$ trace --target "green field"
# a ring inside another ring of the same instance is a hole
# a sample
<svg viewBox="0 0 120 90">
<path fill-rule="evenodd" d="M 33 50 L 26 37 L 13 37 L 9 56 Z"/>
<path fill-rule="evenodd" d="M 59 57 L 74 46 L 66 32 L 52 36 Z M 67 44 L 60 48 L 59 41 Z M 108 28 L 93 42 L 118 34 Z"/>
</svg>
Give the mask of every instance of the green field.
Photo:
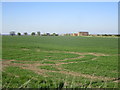
<svg viewBox="0 0 120 90">
<path fill-rule="evenodd" d="M 119 80 L 118 79 L 118 54 L 118 42 L 118 38 L 112 37 L 85 37 L 75 36 L 77 37 L 69 36 L 3 36 L 2 39 L 2 63 L 3 67 L 2 74 L 2 87 L 5 88 L 117 88 Z"/>
</svg>

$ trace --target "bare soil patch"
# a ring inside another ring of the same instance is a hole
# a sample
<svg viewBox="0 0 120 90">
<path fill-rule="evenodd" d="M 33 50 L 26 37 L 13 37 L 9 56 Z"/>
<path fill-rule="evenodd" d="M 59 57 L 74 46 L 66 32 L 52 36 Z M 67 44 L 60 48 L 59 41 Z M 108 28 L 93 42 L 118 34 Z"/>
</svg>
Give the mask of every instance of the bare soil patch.
<svg viewBox="0 0 120 90">
<path fill-rule="evenodd" d="M 27 51 L 31 49 L 26 48 L 22 48 L 22 50 Z"/>
<path fill-rule="evenodd" d="M 8 66 L 12 66 L 21 67 L 19 68 L 30 70 L 38 74 L 42 75 L 46 77 L 49 76 L 45 73 L 48 72 L 55 72 L 64 74 L 68 75 L 77 76 L 93 79 L 96 79 L 106 81 L 110 80 L 114 80 L 116 78 L 111 78 L 107 77 L 97 76 L 85 74 L 77 73 L 78 72 L 69 71 L 65 69 L 60 67 L 60 65 L 64 64 L 75 63 L 79 63 L 77 62 L 68 62 L 64 63 L 62 62 L 58 62 L 55 64 L 41 64 L 40 61 L 23 61 L 19 60 L 20 61 L 16 60 L 7 60 L 3 59 L 2 63 L 3 67 L 4 68 Z M 110 56 L 106 54 L 96 53 L 87 53 L 73 52 L 68 52 L 64 51 L 63 53 L 69 53 L 81 55 L 79 57 L 71 58 L 66 58 L 62 60 L 58 60 L 56 61 L 61 61 L 70 60 L 79 59 L 85 57 L 84 55 L 92 55 L 97 56 L 97 57 L 96 57 L 90 60 L 96 60 L 99 55 L 100 56 Z M 61 71 L 46 70 L 38 68 L 38 66 L 49 66 L 47 65 L 52 65 L 59 70 Z M 25 62 L 26 62 L 26 63 L 12 63 L 12 61 Z M 61 53 L 60 51 L 59 51 L 50 51 L 48 52 Z M 35 63 L 31 63 L 27 64 L 27 63 L 28 62 L 33 62 Z M 26 50 L 30 50 L 28 49 L 23 49 Z M 50 61 L 54 61 L 52 60 L 47 60 Z M 87 62 L 85 61 L 80 61 L 83 62 Z M 47 56 L 50 57 L 52 56 Z"/>
</svg>

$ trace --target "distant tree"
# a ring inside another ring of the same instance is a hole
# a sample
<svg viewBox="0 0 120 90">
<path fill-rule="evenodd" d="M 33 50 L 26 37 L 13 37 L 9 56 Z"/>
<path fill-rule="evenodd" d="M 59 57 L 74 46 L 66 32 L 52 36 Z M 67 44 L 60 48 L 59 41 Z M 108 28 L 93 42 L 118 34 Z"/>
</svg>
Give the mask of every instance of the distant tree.
<svg viewBox="0 0 120 90">
<path fill-rule="evenodd" d="M 26 31 L 24 34 L 24 35 L 28 35 Z"/>
<path fill-rule="evenodd" d="M 107 34 L 103 34 L 102 36 L 109 36 Z"/>
<path fill-rule="evenodd" d="M 40 36 L 40 32 L 38 30 L 37 35 Z"/>
<path fill-rule="evenodd" d="M 59 36 L 59 34 L 55 34 L 55 36 Z"/>
<path fill-rule="evenodd" d="M 58 36 L 58 34 L 54 33 L 50 36 Z"/>
<path fill-rule="evenodd" d="M 31 35 L 35 35 L 35 32 L 32 32 Z"/>
<path fill-rule="evenodd" d="M 46 33 L 46 36 L 50 36 L 50 33 Z"/>
<path fill-rule="evenodd" d="M 48 36 L 45 34 L 45 33 L 41 35 L 43 36 Z"/>
<path fill-rule="evenodd" d="M 108 36 L 113 36 L 110 34 L 108 34 Z"/>
<path fill-rule="evenodd" d="M 11 31 L 10 34 L 12 36 L 16 35 L 15 34 L 15 31 Z"/>
<path fill-rule="evenodd" d="M 116 34 L 118 35 L 113 35 L 119 37 L 120 37 L 120 34 Z"/>
<path fill-rule="evenodd" d="M 56 36 L 56 33 L 52 33 L 54 34 L 51 34 L 51 36 Z"/>
<path fill-rule="evenodd" d="M 19 36 L 21 36 L 21 33 L 19 32 L 16 34 Z"/>
</svg>

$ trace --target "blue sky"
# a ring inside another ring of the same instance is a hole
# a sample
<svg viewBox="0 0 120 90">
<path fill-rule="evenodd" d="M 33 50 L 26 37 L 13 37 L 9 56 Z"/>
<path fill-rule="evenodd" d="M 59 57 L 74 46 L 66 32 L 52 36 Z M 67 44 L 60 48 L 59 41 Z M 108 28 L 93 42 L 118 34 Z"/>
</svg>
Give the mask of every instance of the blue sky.
<svg viewBox="0 0 120 90">
<path fill-rule="evenodd" d="M 42 33 L 47 33 L 45 32 L 53 33 L 53 32 L 61 34 L 64 33 L 72 33 L 82 31 L 87 31 L 91 33 L 92 34 L 102 34 L 106 33 L 111 34 L 117 34 L 118 32 L 118 3 L 116 2 L 3 2 L 2 5 L 2 10 L 3 28 L 2 33 L 6 34 L 10 32 L 10 31 L 21 32 L 21 33 L 28 32 L 28 33 L 40 31 Z"/>
</svg>

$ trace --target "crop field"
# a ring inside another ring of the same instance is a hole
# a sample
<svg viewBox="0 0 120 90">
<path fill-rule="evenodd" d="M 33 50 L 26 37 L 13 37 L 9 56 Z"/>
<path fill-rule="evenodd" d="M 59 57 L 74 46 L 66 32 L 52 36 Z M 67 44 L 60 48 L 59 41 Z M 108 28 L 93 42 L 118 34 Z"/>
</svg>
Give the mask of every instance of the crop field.
<svg viewBox="0 0 120 90">
<path fill-rule="evenodd" d="M 118 52 L 118 38 L 110 37 L 107 38 L 103 37 L 85 37 L 75 36 L 77 37 L 71 36 L 3 36 L 2 39 L 2 88 L 118 88 L 118 55 L 120 55 Z"/>
</svg>

